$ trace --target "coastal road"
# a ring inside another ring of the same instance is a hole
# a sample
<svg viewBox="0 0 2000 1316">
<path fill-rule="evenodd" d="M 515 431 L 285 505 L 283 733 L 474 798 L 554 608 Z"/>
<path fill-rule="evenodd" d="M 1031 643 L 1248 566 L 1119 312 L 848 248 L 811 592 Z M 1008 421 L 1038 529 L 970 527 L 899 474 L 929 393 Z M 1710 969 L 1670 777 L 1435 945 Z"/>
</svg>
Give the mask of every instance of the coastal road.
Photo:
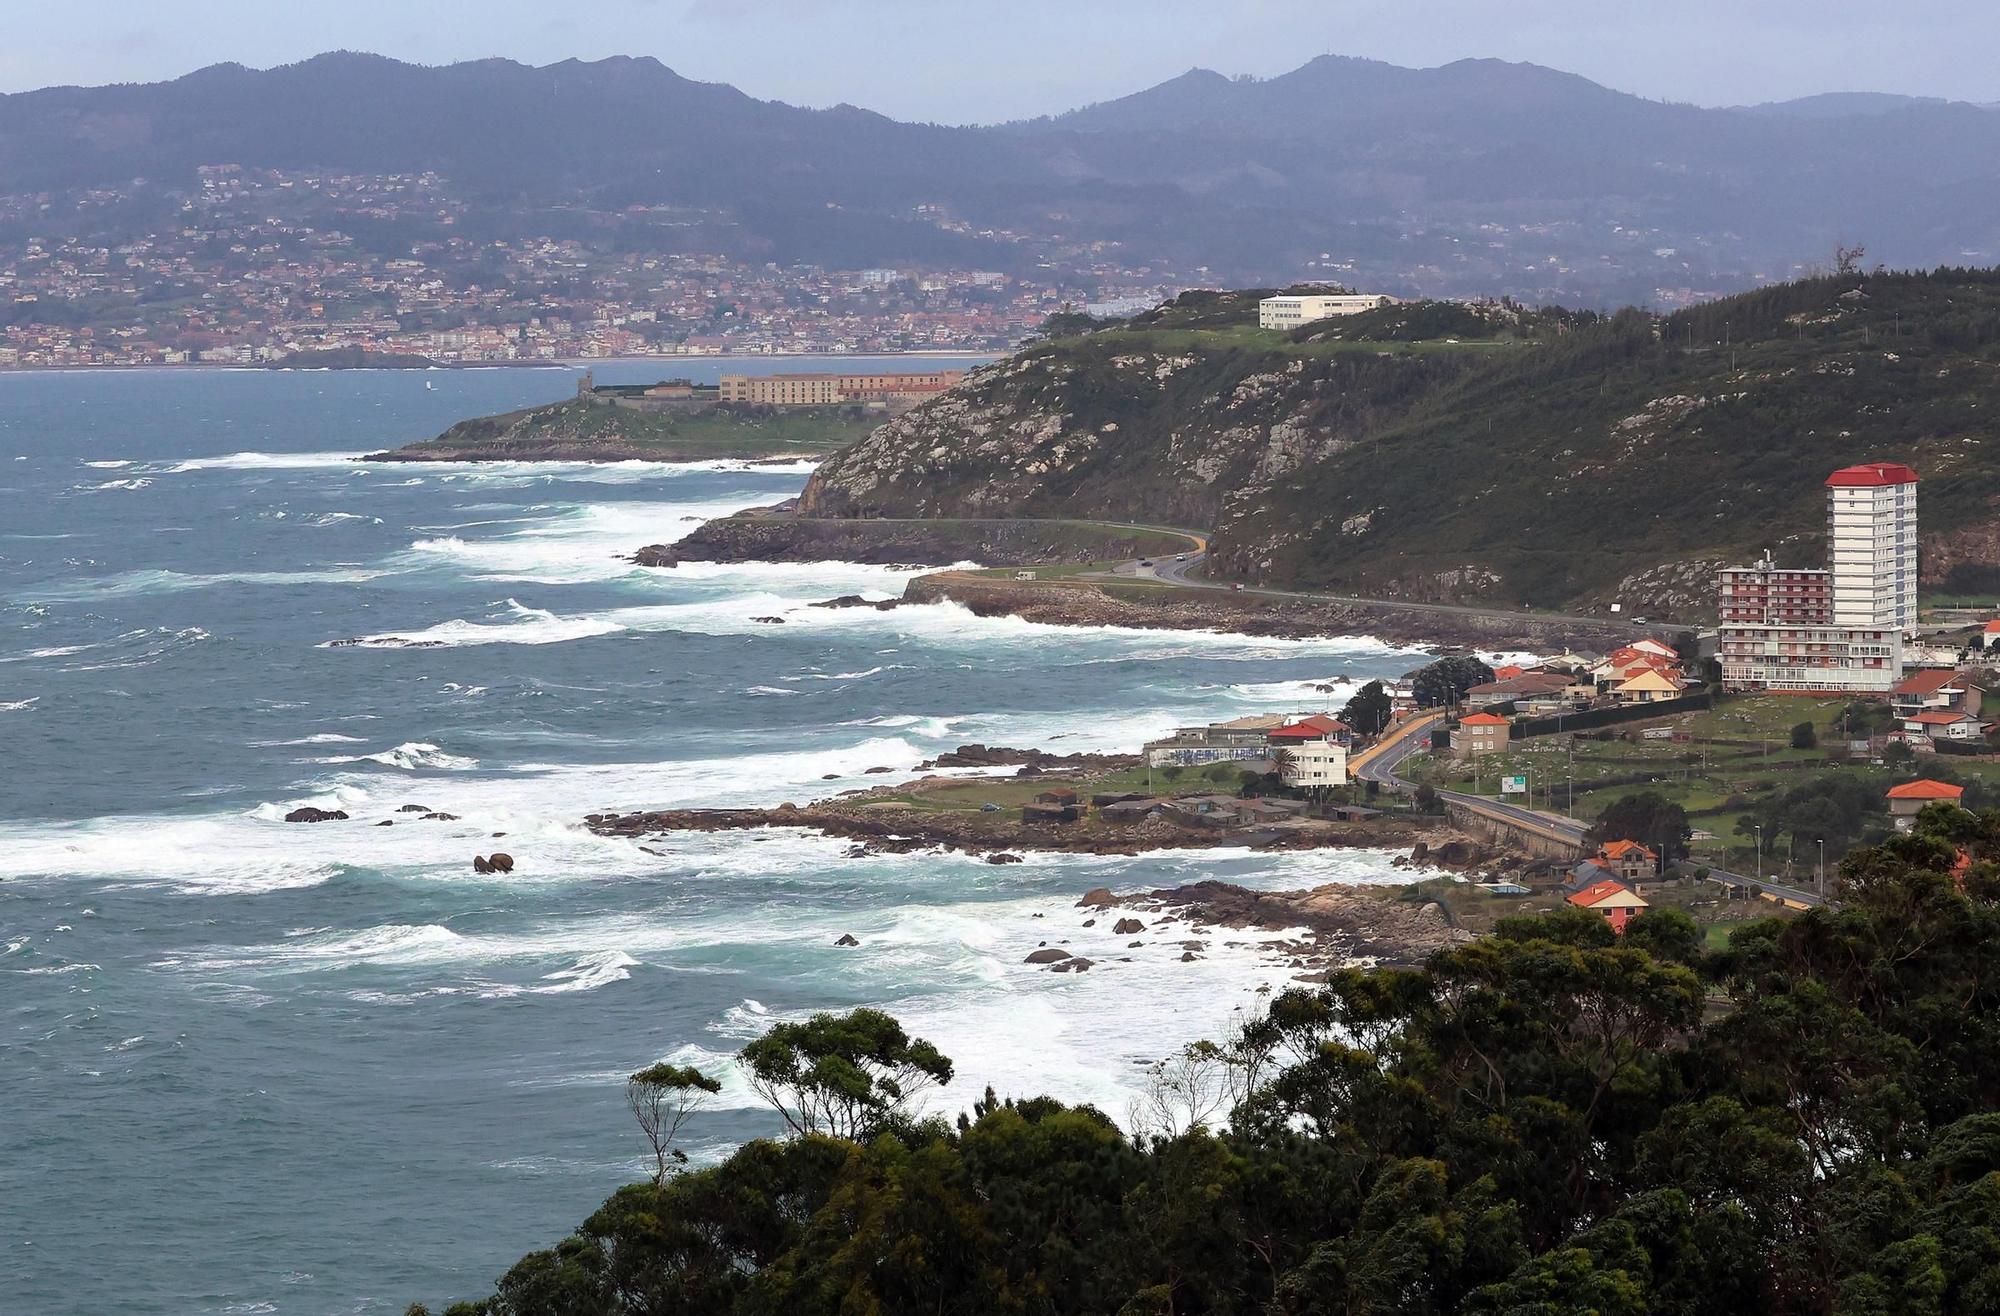
<svg viewBox="0 0 2000 1316">
<path fill-rule="evenodd" d="M 1428 748 L 1431 729 L 1442 719 L 1442 713 L 1430 713 L 1411 720 L 1373 747 L 1360 752 L 1350 760 L 1350 772 L 1357 780 L 1377 782 L 1383 789 L 1401 793 L 1415 790 L 1415 784 L 1397 774 L 1406 760 Z M 1520 826 L 1550 839 L 1584 848 L 1587 827 L 1574 819 L 1488 798 L 1441 790 L 1438 797 L 1497 820 Z M 1802 909 L 1830 903 L 1817 892 L 1710 867 L 1706 880 Z"/>
<path fill-rule="evenodd" d="M 1196 539 L 1201 547 L 1186 554 L 1126 561 L 1104 572 L 1084 573 L 1084 578 L 1107 578 L 1159 583 L 1191 589 L 1304 602 L 1387 608 L 1449 617 L 1581 626 L 1615 630 L 1626 623 L 1615 617 L 1499 609 L 1467 605 L 1414 602 L 1220 583 L 1198 577 L 1207 555 L 1207 538 L 1198 532 L 1172 527 L 1130 526 L 1135 529 L 1167 530 Z M 1666 640 L 1689 627 L 1677 625 L 1647 625 L 1631 627 L 1634 637 L 1650 635 Z"/>
<path fill-rule="evenodd" d="M 1433 712 L 1411 719 L 1375 746 L 1356 755 L 1350 763 L 1350 771 L 1357 780 L 1377 782 L 1382 788 L 1401 793 L 1415 790 L 1415 784 L 1399 776 L 1398 770 L 1407 759 L 1428 749 L 1431 731 L 1443 719 L 1443 713 Z M 1562 844 L 1583 848 L 1587 826 L 1566 817 L 1476 795 L 1440 790 L 1439 798 L 1495 820 L 1505 822 Z"/>
</svg>

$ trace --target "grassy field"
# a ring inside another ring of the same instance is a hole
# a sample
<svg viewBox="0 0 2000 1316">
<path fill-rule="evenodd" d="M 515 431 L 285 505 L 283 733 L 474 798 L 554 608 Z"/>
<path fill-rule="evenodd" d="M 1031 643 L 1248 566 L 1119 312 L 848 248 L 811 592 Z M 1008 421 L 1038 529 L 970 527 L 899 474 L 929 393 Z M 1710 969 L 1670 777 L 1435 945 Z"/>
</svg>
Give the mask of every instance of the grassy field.
<svg viewBox="0 0 2000 1316">
<path fill-rule="evenodd" d="M 1157 351 L 1219 350 L 1272 351 L 1307 357 L 1325 357 L 1349 353 L 1399 355 L 1470 351 L 1494 352 L 1524 346 L 1524 339 L 1430 340 L 1412 342 L 1350 341 L 1293 342 L 1286 330 L 1265 330 L 1253 325 L 1235 325 L 1225 327 L 1117 329 L 1101 330 L 1089 337 L 1095 343 Z"/>
<path fill-rule="evenodd" d="M 1671 725 L 1691 737 L 1688 742 L 1639 740 L 1633 723 L 1616 729 L 1636 739 L 1595 740 L 1581 736 L 1550 736 L 1514 742 L 1505 753 L 1482 757 L 1476 765 L 1439 755 L 1411 759 L 1406 775 L 1448 789 L 1497 797 L 1501 776 L 1530 776 L 1534 806 L 1589 820 L 1623 795 L 1650 790 L 1684 806 L 1697 833 L 1692 848 L 1696 860 L 1733 867 L 1754 862 L 1755 849 L 1736 834 L 1737 823 L 1761 800 L 1827 773 L 1882 778 L 1888 769 L 1868 761 L 1839 761 L 1829 753 L 1846 742 L 1833 726 L 1846 700 L 1777 696 L 1746 696 L 1721 700 L 1714 709 L 1641 725 Z M 2000 787 L 2000 762 L 1951 757 L 1936 762 L 1956 774 Z M 1764 856 L 1768 872 L 1792 859 L 1792 877 L 1807 876 L 1815 857 L 1786 850 Z M 1791 728 L 1807 720 L 1814 724 L 1818 748 L 1792 749 Z"/>
<path fill-rule="evenodd" d="M 881 416 L 849 408 L 743 409 L 716 408 L 689 412 L 639 412 L 613 406 L 570 401 L 460 422 L 435 439 L 404 450 L 419 456 L 427 450 L 469 450 L 488 458 L 532 459 L 550 452 L 596 449 L 664 460 L 755 459 L 775 456 L 826 454 L 859 440 L 881 422 Z"/>
</svg>

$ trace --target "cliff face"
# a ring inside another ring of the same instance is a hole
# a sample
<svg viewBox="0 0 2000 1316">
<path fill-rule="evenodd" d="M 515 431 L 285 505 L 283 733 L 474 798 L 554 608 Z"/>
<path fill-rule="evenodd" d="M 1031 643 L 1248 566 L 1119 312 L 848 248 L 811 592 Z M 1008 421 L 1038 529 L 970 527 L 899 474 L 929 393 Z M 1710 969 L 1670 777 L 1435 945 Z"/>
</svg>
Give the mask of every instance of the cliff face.
<svg viewBox="0 0 2000 1316">
<path fill-rule="evenodd" d="M 824 464 L 803 493 L 800 510 L 807 516 L 975 517 L 1092 517 L 1189 527 L 1215 525 L 1231 497 L 1252 496 L 1313 462 L 1322 461 L 1365 437 L 1378 411 L 1397 408 L 1458 367 L 1445 357 L 1379 358 L 1371 354 L 1303 355 L 1182 345 L 1170 335 L 1107 334 L 1037 347 L 975 373 L 959 388 L 881 427 Z"/>
</svg>

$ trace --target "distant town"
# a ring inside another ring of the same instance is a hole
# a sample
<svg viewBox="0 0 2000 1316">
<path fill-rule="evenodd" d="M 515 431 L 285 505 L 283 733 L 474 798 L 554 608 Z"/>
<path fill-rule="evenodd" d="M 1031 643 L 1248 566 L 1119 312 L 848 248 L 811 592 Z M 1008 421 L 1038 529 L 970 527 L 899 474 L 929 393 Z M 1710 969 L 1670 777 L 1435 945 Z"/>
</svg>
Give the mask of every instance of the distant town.
<svg viewBox="0 0 2000 1316">
<path fill-rule="evenodd" d="M 957 268 L 919 259 L 891 266 L 766 263 L 747 257 L 730 215 L 694 206 L 554 207 L 538 221 L 491 226 L 468 195 L 437 172 L 371 174 L 265 169 L 220 163 L 202 167 L 192 189 L 145 181 L 65 192 L 0 193 L 0 368 L 123 365 L 270 365 L 340 353 L 456 365 L 773 354 L 842 355 L 1008 351 L 1059 310 L 1129 315 L 1188 287 L 1216 286 L 1216 273 L 1129 251 L 1116 243 L 1061 236 L 1057 217 L 1035 233 L 975 226 L 941 204 L 918 204 L 902 219 L 914 227 L 1010 254 L 1006 268 Z M 1591 237 L 1557 226 L 1477 224 L 1447 231 L 1417 225 L 1404 235 L 1423 253 L 1398 282 L 1447 296 L 1505 272 L 1479 263 L 1520 242 L 1548 252 L 1540 264 L 1561 278 Z M 1329 251 L 1301 273 L 1329 284 L 1355 281 L 1357 265 Z M 1721 288 L 1659 287 L 1650 295 L 1658 306 L 1686 305 L 1720 294 Z M 1642 245 L 1650 236 L 1635 229 L 1615 237 Z"/>
<path fill-rule="evenodd" d="M 719 254 L 658 254 L 716 221 L 701 210 L 655 207 L 579 220 L 583 234 L 529 239 L 479 236 L 476 207 L 434 173 L 370 175 L 300 173 L 223 164 L 202 168 L 194 195 L 137 184 L 74 196 L 0 195 L 0 367 L 209 363 L 247 366 L 336 351 L 428 358 L 444 364 L 791 353 L 850 354 L 997 350 L 1012 347 L 1053 313 L 1070 306 L 1120 312 L 1153 303 L 1180 285 L 1180 275 L 1152 267 L 1129 269 L 1088 249 L 1032 244 L 1023 235 L 983 234 L 1032 250 L 1031 272 L 916 267 L 839 269 L 756 263 Z M 113 216 L 135 209 L 165 211 L 142 239 L 121 238 Z M 922 206 L 910 220 L 947 232 L 973 231 L 939 208 Z M 647 232 L 652 242 L 606 241 L 622 229 Z"/>
</svg>

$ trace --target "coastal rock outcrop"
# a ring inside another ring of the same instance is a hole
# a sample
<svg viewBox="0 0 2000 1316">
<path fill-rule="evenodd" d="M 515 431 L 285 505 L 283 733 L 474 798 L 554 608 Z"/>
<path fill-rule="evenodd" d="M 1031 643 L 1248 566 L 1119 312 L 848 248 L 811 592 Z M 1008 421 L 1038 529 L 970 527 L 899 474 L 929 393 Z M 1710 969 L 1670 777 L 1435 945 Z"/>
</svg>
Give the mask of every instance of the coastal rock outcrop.
<svg viewBox="0 0 2000 1316">
<path fill-rule="evenodd" d="M 331 821 L 346 821 L 351 816 L 344 810 L 326 810 L 310 806 L 302 806 L 287 813 L 283 820 L 288 823 L 317 823 Z"/>
</svg>

